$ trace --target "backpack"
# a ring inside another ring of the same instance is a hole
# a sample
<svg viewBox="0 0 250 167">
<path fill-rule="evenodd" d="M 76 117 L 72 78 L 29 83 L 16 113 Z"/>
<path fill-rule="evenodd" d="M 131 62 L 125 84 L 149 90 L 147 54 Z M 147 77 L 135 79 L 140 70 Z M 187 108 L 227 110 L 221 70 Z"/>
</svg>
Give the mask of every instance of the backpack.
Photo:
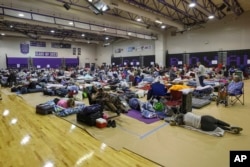
<svg viewBox="0 0 250 167">
<path fill-rule="evenodd" d="M 135 98 L 131 98 L 130 100 L 129 98 L 129 105 L 132 109 L 140 111 L 141 110 L 140 107 L 140 103 L 139 99 Z"/>
<path fill-rule="evenodd" d="M 164 111 L 165 108 L 162 102 L 154 102 L 153 107 L 156 111 Z"/>
<path fill-rule="evenodd" d="M 25 94 L 29 92 L 28 91 L 27 87 L 21 87 L 20 92 L 21 94 Z"/>
</svg>

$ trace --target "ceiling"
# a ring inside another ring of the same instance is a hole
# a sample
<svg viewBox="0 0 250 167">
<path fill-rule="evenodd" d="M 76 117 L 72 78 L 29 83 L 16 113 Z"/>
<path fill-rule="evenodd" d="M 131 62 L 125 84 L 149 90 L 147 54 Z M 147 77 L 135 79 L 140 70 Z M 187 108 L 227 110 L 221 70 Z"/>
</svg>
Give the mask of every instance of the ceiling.
<svg viewBox="0 0 250 167">
<path fill-rule="evenodd" d="M 123 39 L 139 38 L 144 39 L 157 39 L 157 35 L 168 30 L 179 32 L 201 27 L 210 21 L 208 16 L 213 15 L 214 19 L 221 20 L 228 15 L 240 16 L 245 12 L 250 10 L 250 0 L 195 0 L 196 6 L 192 8 L 188 7 L 193 0 L 93 0 L 91 2 L 100 1 L 108 5 L 109 10 L 103 12 L 99 9 L 97 14 L 96 9 L 89 0 L 0 0 L 0 33 L 5 34 L 3 38 L 11 36 L 29 38 L 37 40 L 71 41 L 78 42 L 92 43 L 105 45 Z M 23 16 L 17 16 L 22 12 Z"/>
</svg>

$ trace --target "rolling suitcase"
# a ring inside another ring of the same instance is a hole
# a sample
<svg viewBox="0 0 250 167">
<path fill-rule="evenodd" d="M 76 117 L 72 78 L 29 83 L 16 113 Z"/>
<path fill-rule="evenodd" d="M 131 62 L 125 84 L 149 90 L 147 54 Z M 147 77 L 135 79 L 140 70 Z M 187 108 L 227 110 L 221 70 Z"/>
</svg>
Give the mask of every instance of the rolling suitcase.
<svg viewBox="0 0 250 167">
<path fill-rule="evenodd" d="M 103 116 L 103 109 L 101 105 L 99 104 L 92 104 L 94 105 L 86 106 L 83 110 L 83 111 L 78 112 L 76 115 L 76 119 L 77 121 L 85 124 L 90 126 L 94 126 L 96 123 L 96 119 L 104 117 Z"/>
<path fill-rule="evenodd" d="M 189 94 L 183 94 L 182 97 L 182 103 L 181 107 L 180 112 L 184 114 L 188 112 L 192 112 L 192 93 L 187 93 Z"/>
<path fill-rule="evenodd" d="M 45 104 L 40 104 L 36 106 L 36 113 L 41 115 L 45 115 L 52 114 L 52 113 L 54 110 L 54 105 L 43 103 Z"/>
</svg>

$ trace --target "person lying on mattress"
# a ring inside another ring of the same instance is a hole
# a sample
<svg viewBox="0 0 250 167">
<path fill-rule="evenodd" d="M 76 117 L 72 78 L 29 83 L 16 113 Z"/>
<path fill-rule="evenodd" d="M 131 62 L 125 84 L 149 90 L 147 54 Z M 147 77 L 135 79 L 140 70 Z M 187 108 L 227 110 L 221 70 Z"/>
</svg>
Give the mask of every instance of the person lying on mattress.
<svg viewBox="0 0 250 167">
<path fill-rule="evenodd" d="M 187 112 L 186 114 L 177 114 L 174 118 L 174 119 L 169 121 L 172 126 L 176 125 L 181 126 L 186 126 L 201 130 L 205 132 L 210 132 L 212 133 L 216 131 L 221 131 L 223 136 L 225 130 L 226 131 L 235 134 L 239 134 L 243 129 L 240 127 L 235 127 L 230 125 L 230 124 L 223 121 L 215 118 L 215 117 L 208 115 L 198 115 L 191 112 Z"/>
<path fill-rule="evenodd" d="M 64 117 L 70 115 L 83 111 L 85 104 L 84 103 L 80 101 L 76 101 L 72 98 L 66 98 L 58 99 L 60 98 L 55 98 L 53 101 L 54 105 L 54 109 L 53 113 L 58 116 L 60 117 Z M 51 101 L 46 102 L 50 104 L 51 104 Z"/>
<path fill-rule="evenodd" d="M 64 98 L 60 99 L 56 98 L 54 100 L 55 104 L 61 107 L 66 108 L 71 108 L 75 107 L 75 100 L 72 98 L 67 98 L 69 99 Z"/>
</svg>

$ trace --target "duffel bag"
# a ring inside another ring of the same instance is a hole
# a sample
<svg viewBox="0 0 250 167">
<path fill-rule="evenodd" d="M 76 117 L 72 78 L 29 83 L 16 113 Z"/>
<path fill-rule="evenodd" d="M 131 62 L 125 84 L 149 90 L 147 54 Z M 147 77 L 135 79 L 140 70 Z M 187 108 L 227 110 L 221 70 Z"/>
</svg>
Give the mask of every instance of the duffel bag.
<svg viewBox="0 0 250 167">
<path fill-rule="evenodd" d="M 140 100 L 137 98 L 132 98 L 130 99 L 129 100 L 129 105 L 132 109 L 140 111 Z"/>
<path fill-rule="evenodd" d="M 64 88 L 60 88 L 55 90 L 55 95 L 59 96 L 60 97 L 65 97 L 68 93 L 69 92 L 68 89 Z"/>
<path fill-rule="evenodd" d="M 99 104 L 92 104 L 94 105 L 87 106 L 81 111 L 76 114 L 76 117 L 77 121 L 81 122 L 90 126 L 94 126 L 96 123 L 96 119 L 104 117 L 103 116 L 103 109 L 101 105 Z"/>
<path fill-rule="evenodd" d="M 45 115 L 52 114 L 52 113 L 54 110 L 54 105 L 50 104 L 42 103 L 44 104 L 38 104 L 36 107 L 36 113 L 38 114 Z"/>
</svg>

